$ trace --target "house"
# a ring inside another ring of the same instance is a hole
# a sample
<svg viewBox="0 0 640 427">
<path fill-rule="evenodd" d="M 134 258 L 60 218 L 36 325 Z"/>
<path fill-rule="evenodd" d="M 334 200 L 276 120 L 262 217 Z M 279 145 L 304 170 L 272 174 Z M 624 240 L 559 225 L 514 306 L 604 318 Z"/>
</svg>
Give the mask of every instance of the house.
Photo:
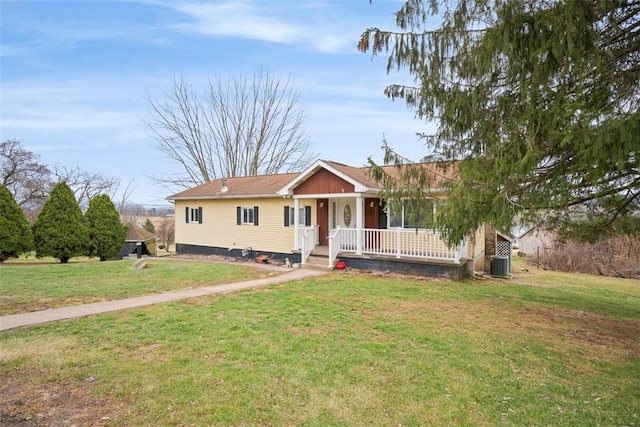
<svg viewBox="0 0 640 427">
<path fill-rule="evenodd" d="M 463 277 L 468 270 L 484 268 L 484 228 L 480 227 L 475 236 L 470 236 L 454 248 L 447 248 L 436 230 L 418 229 L 412 226 L 402 207 L 398 213 L 391 214 L 380 194 L 382 189 L 368 174 L 368 167 L 354 167 L 331 161 L 319 160 L 302 172 L 271 175 L 218 179 L 183 191 L 166 198 L 175 203 L 175 231 L 176 253 L 211 254 L 252 257 L 265 254 L 274 259 L 290 258 L 291 262 L 304 264 L 313 259 L 331 267 L 338 258 L 354 268 L 391 271 L 432 276 Z M 438 192 L 438 183 L 451 177 L 441 176 L 434 180 L 434 192 Z M 436 173 L 435 164 L 423 164 Z"/>
<path fill-rule="evenodd" d="M 122 258 L 127 257 L 130 255 L 137 255 L 138 251 L 138 247 L 140 247 L 140 255 L 157 256 L 156 241 L 156 236 L 152 233 L 143 228 L 136 225 L 130 222 L 126 224 L 127 230 L 127 234 L 124 245 L 121 251 L 120 255 Z"/>
</svg>

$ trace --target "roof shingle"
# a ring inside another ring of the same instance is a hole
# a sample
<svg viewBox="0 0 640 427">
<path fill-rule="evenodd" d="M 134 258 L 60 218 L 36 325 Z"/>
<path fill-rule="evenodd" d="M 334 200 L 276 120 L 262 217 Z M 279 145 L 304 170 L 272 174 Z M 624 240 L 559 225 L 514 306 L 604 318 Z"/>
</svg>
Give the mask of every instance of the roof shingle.
<svg viewBox="0 0 640 427">
<path fill-rule="evenodd" d="M 203 198 L 226 198 L 249 197 L 262 197 L 275 196 L 278 191 L 299 174 L 295 173 L 281 174 L 226 178 L 227 192 L 222 193 L 222 179 L 217 179 L 197 186 L 172 195 L 167 198 L 168 200 Z"/>
<path fill-rule="evenodd" d="M 222 179 L 217 179 L 180 192 L 167 197 L 168 200 L 208 198 L 238 198 L 261 197 L 275 197 L 278 191 L 297 177 L 300 173 L 286 173 L 282 174 L 226 178 L 227 192 L 222 192 Z M 368 174 L 369 166 L 355 167 L 332 161 L 323 161 L 323 162 L 345 175 L 371 189 L 381 188 Z M 423 167 L 427 168 L 434 178 L 433 185 L 440 185 L 444 182 L 455 179 L 455 168 L 449 168 L 443 171 L 436 163 L 422 163 Z M 383 166 L 384 171 L 393 177 L 399 177 L 399 170 L 394 166 Z"/>
</svg>

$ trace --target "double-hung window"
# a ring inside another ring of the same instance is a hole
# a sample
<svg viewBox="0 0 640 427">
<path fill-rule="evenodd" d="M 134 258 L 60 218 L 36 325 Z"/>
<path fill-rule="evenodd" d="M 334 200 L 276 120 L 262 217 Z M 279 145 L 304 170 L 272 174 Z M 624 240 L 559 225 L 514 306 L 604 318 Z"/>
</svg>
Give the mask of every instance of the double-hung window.
<svg viewBox="0 0 640 427">
<path fill-rule="evenodd" d="M 248 208 L 244 207 L 243 209 L 242 207 L 242 223 L 245 224 L 249 224 L 253 225 L 254 221 L 254 209 L 252 208 Z"/>
<path fill-rule="evenodd" d="M 293 206 L 285 206 L 284 209 L 284 225 L 285 227 L 294 226 L 295 222 L 295 210 Z"/>
<path fill-rule="evenodd" d="M 298 224 L 302 226 L 311 226 L 311 206 L 305 206 L 298 209 Z M 294 226 L 296 213 L 294 206 L 284 206 L 284 227 Z"/>
<path fill-rule="evenodd" d="M 202 214 L 202 207 L 186 207 L 185 212 L 185 222 L 188 223 L 197 223 L 202 224 L 203 219 Z"/>
<path fill-rule="evenodd" d="M 258 206 L 250 207 L 245 207 L 237 206 L 237 225 L 253 225 L 258 226 Z"/>
</svg>

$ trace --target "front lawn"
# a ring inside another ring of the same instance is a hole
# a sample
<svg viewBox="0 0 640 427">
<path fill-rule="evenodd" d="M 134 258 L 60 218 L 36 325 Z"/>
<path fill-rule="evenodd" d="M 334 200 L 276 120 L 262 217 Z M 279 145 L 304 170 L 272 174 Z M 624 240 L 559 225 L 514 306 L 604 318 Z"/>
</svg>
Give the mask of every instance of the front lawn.
<svg viewBox="0 0 640 427">
<path fill-rule="evenodd" d="M 48 424 L 67 422 L 82 425 L 260 425 L 357 426 L 490 425 L 541 426 L 640 425 L 640 281 L 613 279 L 602 281 L 586 276 L 531 272 L 512 280 L 459 282 L 418 280 L 397 277 L 379 278 L 359 274 L 333 273 L 319 278 L 230 294 L 171 303 L 3 333 L 0 338 L 0 404 L 0 422 L 26 418 Z"/>
<path fill-rule="evenodd" d="M 0 266 L 0 315 L 4 315 L 123 298 L 203 286 L 232 282 L 262 277 L 266 273 L 238 264 L 192 262 L 181 260 L 155 259 L 146 259 L 149 268 L 141 270 L 135 270 L 131 268 L 135 260 L 130 259 L 102 262 L 74 262 L 66 264 L 56 264 L 36 263 L 27 265 L 21 262 L 9 263 Z"/>
</svg>

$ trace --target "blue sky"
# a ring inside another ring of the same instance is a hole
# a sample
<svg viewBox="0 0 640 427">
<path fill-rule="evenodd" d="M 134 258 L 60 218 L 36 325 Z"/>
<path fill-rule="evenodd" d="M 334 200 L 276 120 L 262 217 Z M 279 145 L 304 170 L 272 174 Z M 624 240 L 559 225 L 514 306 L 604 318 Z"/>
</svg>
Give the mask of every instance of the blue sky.
<svg viewBox="0 0 640 427">
<path fill-rule="evenodd" d="M 428 128 L 401 102 L 392 102 L 383 95 L 384 87 L 390 83 L 407 82 L 406 75 L 386 74 L 386 58 L 359 53 L 355 47 L 360 35 L 367 27 L 394 28 L 394 13 L 403 3 L 397 0 L 318 0 L 120 1 L 1 0 L 0 5 L 1 43 L 0 82 L 0 140 L 18 139 L 46 163 L 77 164 L 83 169 L 119 178 L 124 183 L 133 180 L 134 189 L 130 202 L 161 206 L 171 191 L 153 183 L 148 175 L 174 171 L 178 166 L 163 160 L 160 153 L 152 148 L 152 135 L 143 122 L 150 118 L 150 108 L 145 98 L 161 99 L 171 87 L 174 75 L 182 75 L 196 90 L 205 86 L 209 78 L 245 75 L 250 76 L 259 68 L 283 79 L 291 78 L 300 95 L 299 105 L 306 112 L 309 139 L 320 158 L 362 166 L 370 155 L 380 162 L 383 133 L 391 145 L 404 155 L 418 160 L 427 151 L 415 134 Z"/>
</svg>

